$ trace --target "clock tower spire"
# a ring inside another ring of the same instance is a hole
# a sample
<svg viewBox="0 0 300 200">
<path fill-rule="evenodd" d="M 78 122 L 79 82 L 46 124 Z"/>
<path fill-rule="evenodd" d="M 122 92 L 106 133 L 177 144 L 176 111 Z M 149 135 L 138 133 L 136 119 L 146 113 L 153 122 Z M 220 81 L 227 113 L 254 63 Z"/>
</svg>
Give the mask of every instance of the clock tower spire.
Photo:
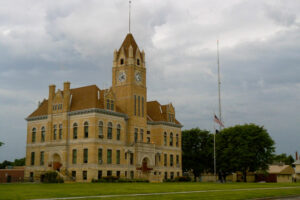
<svg viewBox="0 0 300 200">
<path fill-rule="evenodd" d="M 114 51 L 113 63 L 112 72 L 112 88 L 116 98 L 116 104 L 120 111 L 128 115 L 128 125 L 129 130 L 128 141 L 131 142 L 134 140 L 133 133 L 136 127 L 138 121 L 139 130 L 141 128 L 146 131 L 147 125 L 147 97 L 146 78 L 145 55 L 144 51 L 140 51 L 140 50 L 132 34 L 128 33 L 119 49 Z"/>
</svg>

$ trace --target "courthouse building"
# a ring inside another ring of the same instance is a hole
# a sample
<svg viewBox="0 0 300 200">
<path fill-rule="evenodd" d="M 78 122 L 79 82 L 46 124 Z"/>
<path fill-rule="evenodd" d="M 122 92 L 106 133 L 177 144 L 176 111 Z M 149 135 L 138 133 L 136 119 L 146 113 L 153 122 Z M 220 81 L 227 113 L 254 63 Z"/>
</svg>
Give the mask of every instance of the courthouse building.
<svg viewBox="0 0 300 200">
<path fill-rule="evenodd" d="M 147 101 L 146 69 L 145 62 L 145 53 L 139 49 L 131 33 L 128 33 L 119 50 L 114 50 L 112 73 L 112 87 L 105 89 L 101 89 L 94 85 L 71 89 L 70 82 L 65 82 L 62 89 L 56 89 L 55 85 L 49 85 L 49 95 L 27 119 L 27 138 L 26 157 L 25 178 L 35 180 L 41 180 L 45 171 L 56 170 L 67 180 L 88 181 L 106 176 L 118 176 L 122 178 L 141 178 L 153 181 L 161 181 L 165 179 L 172 179 L 182 174 L 181 159 L 181 124 L 176 120 L 175 109 L 172 104 L 162 105 L 157 101 Z"/>
</svg>

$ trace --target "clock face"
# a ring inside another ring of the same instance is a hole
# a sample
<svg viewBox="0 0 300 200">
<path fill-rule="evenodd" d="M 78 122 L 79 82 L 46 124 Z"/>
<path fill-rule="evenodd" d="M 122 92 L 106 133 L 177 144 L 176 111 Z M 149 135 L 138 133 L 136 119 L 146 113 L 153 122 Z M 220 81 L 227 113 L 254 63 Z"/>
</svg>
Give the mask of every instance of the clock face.
<svg viewBox="0 0 300 200">
<path fill-rule="evenodd" d="M 124 82 L 126 79 L 126 74 L 123 70 L 121 73 L 120 71 L 118 78 L 120 82 Z"/>
<path fill-rule="evenodd" d="M 142 73 L 138 72 L 135 74 L 135 78 L 137 82 L 140 82 L 142 79 L 141 74 Z"/>
</svg>

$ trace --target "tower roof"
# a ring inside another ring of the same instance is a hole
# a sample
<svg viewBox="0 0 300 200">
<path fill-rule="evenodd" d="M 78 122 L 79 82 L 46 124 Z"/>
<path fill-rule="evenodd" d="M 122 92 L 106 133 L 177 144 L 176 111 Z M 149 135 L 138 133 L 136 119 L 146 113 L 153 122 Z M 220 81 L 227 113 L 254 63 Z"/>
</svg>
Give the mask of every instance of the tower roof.
<svg viewBox="0 0 300 200">
<path fill-rule="evenodd" d="M 134 54 L 138 48 L 138 46 L 132 34 L 130 33 L 128 33 L 125 38 L 119 50 L 119 53 L 123 46 L 126 56 L 128 56 L 128 50 L 130 46 L 131 45 L 133 49 Z"/>
</svg>

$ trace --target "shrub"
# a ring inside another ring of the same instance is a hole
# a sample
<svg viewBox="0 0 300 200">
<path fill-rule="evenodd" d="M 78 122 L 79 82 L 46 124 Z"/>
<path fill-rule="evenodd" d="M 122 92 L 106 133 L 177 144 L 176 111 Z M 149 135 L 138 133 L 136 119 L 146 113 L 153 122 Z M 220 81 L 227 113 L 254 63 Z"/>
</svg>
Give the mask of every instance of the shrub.
<svg viewBox="0 0 300 200">
<path fill-rule="evenodd" d="M 175 182 L 190 182 L 191 181 L 191 177 L 187 176 L 179 176 L 175 178 Z"/>
<path fill-rule="evenodd" d="M 55 171 L 48 171 L 50 172 L 46 172 L 44 175 L 43 182 L 46 183 L 62 183 L 65 181 L 60 177 L 59 177 L 57 172 Z"/>
<path fill-rule="evenodd" d="M 114 183 L 118 182 L 119 183 L 132 183 L 139 182 L 148 183 L 149 181 L 150 180 L 142 179 L 129 179 L 121 178 L 114 176 L 107 176 L 109 177 L 104 177 L 100 179 L 92 179 L 92 183 L 107 182 Z"/>
</svg>

